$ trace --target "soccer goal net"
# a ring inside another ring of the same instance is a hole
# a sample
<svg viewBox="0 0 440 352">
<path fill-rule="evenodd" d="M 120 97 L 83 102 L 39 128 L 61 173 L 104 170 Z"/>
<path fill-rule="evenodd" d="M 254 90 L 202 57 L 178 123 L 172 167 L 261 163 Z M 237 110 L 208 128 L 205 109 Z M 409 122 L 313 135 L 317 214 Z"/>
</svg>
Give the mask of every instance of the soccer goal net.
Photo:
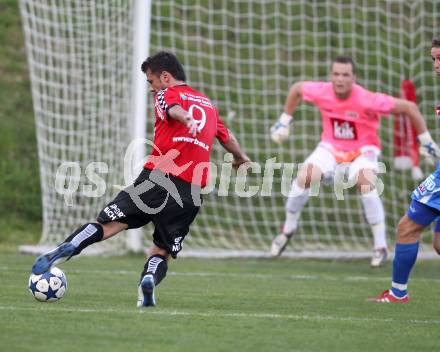
<svg viewBox="0 0 440 352">
<path fill-rule="evenodd" d="M 42 1 L 20 0 L 20 8 L 25 36 L 32 89 L 39 157 L 43 212 L 43 231 L 40 244 L 52 246 L 60 242 L 80 224 L 94 219 L 98 210 L 118 191 L 112 185 L 123 185 L 123 157 L 130 138 L 130 119 L 132 98 L 133 42 L 133 26 L 134 18 L 133 1 L 122 0 L 110 1 L 70 0 Z M 104 246 L 111 250 L 122 249 L 124 242 L 120 239 L 112 239 Z M 96 174 L 103 180 L 97 183 Z"/>
<path fill-rule="evenodd" d="M 428 121 L 435 139 L 440 138 L 435 132 L 434 108 L 439 92 L 435 84 L 429 56 L 430 41 L 440 23 L 440 4 L 433 0 L 407 2 L 400 0 L 327 1 L 309 0 L 288 1 L 208 0 L 174 1 L 152 1 L 151 14 L 150 53 L 169 49 L 183 61 L 190 84 L 210 97 L 218 107 L 224 120 L 252 159 L 261 165 L 262 172 L 248 172 L 246 188 L 240 192 L 240 179 L 229 178 L 223 150 L 218 144 L 213 151 L 213 159 L 218 166 L 214 187 L 204 198 L 202 209 L 185 241 L 185 253 L 254 255 L 265 253 L 284 220 L 285 189 L 290 181 L 285 168 L 274 168 L 273 180 L 264 179 L 264 169 L 274 163 L 301 163 L 314 149 L 321 134 L 321 118 L 315 108 L 302 103 L 296 110 L 292 137 L 280 148 L 270 140 L 269 129 L 281 112 L 289 86 L 298 80 L 327 80 L 331 58 L 342 54 L 352 56 L 357 65 L 358 82 L 368 89 L 398 95 L 402 79 L 411 79 L 415 86 L 419 107 Z M 79 184 L 90 184 L 84 171 L 91 162 L 104 162 L 110 167 L 103 177 L 108 185 L 122 184 L 123 155 L 130 139 L 127 128 L 130 110 L 130 74 L 132 69 L 133 1 L 40 1 L 20 0 L 29 59 L 38 138 L 44 211 L 43 243 L 58 241 L 83 221 L 89 220 L 116 192 L 109 186 L 101 197 L 84 197 L 80 192 L 72 193 L 68 207 L 65 198 L 54 187 L 57 170 L 62 162 L 80 162 Z M 350 256 L 362 255 L 371 249 L 372 237 L 354 188 L 344 191 L 344 199 L 338 200 L 331 186 L 322 186 L 319 197 L 311 197 L 302 214 L 299 230 L 288 248 L 289 255 Z M 395 226 L 406 208 L 411 190 L 420 182 L 412 177 L 412 171 L 394 167 L 396 123 L 392 117 L 382 120 L 380 132 L 383 148 L 382 160 L 387 170 L 380 177 L 384 185 L 383 201 L 386 213 L 388 238 L 394 239 Z M 152 100 L 149 96 L 147 136 L 152 139 Z M 252 197 L 242 197 L 251 185 L 259 191 Z M 145 242 L 150 242 L 150 228 L 146 228 Z M 422 164 L 422 169 L 426 175 L 430 169 Z"/>
</svg>

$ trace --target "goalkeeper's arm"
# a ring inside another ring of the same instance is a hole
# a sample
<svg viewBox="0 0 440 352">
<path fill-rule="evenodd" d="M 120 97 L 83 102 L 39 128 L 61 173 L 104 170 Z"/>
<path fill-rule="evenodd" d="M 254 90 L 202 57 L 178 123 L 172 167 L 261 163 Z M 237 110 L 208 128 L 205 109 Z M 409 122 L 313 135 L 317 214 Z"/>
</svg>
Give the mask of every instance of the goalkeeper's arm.
<svg viewBox="0 0 440 352">
<path fill-rule="evenodd" d="M 426 123 L 418 108 L 416 104 L 410 101 L 404 100 L 405 99 L 394 98 L 395 106 L 392 112 L 398 114 L 403 114 L 407 116 L 411 121 L 417 132 L 419 143 L 420 141 L 419 153 L 429 161 L 432 162 L 436 162 L 440 160 L 440 149 L 438 145 L 433 141 L 431 136 L 427 128 Z"/>
<path fill-rule="evenodd" d="M 300 101 L 302 96 L 302 88 L 303 82 L 297 82 L 291 86 L 285 102 L 284 108 L 284 112 L 280 116 L 277 122 L 272 126 L 271 131 L 271 137 L 274 142 L 281 144 L 288 137 L 289 133 L 289 128 L 293 121 L 292 115 L 296 107 Z"/>
</svg>

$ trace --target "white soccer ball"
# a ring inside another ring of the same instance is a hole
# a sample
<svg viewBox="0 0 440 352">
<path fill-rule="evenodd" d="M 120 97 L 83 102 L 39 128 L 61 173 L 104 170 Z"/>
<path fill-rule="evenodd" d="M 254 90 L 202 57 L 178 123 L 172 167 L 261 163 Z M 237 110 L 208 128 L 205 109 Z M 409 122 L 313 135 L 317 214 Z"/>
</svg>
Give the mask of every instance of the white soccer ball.
<svg viewBox="0 0 440 352">
<path fill-rule="evenodd" d="M 33 296 L 36 300 L 43 302 L 52 302 L 57 301 L 63 297 L 67 289 L 67 280 L 65 275 L 58 267 L 53 267 L 51 270 L 40 275 L 31 274 L 28 285 L 29 291 Z"/>
</svg>

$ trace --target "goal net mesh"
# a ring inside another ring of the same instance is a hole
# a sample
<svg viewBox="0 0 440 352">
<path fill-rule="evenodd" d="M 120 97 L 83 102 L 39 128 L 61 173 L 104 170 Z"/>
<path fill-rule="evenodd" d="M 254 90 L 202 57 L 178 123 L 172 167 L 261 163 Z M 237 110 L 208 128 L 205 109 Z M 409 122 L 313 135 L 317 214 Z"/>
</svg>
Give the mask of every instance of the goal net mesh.
<svg viewBox="0 0 440 352">
<path fill-rule="evenodd" d="M 98 212 L 117 192 L 113 185 L 123 185 L 123 156 L 128 143 L 128 128 L 130 109 L 132 60 L 133 22 L 132 0 L 103 1 L 83 0 L 40 0 L 20 0 L 20 8 L 25 36 L 32 89 L 39 157 L 43 211 L 43 232 L 40 243 L 50 245 L 59 243 L 78 226 L 95 218 Z M 64 168 L 65 182 L 59 189 L 67 190 L 63 195 L 56 191 L 57 172 L 63 162 L 74 163 L 79 167 L 68 167 Z M 106 186 L 105 193 L 97 188 L 86 175 L 87 168 L 104 179 Z M 112 250 L 118 248 L 122 239 L 116 239 L 102 245 Z M 89 185 L 97 192 L 95 197 L 87 196 L 83 187 Z M 89 164 L 101 162 L 109 167 L 100 169 Z"/>
<path fill-rule="evenodd" d="M 184 65 L 190 85 L 207 95 L 217 105 L 224 120 L 251 158 L 265 168 L 271 160 L 280 163 L 302 163 L 315 147 L 321 135 L 321 118 L 316 108 L 306 104 L 299 105 L 294 114 L 293 134 L 280 148 L 270 140 L 269 129 L 279 116 L 290 85 L 299 80 L 327 80 L 331 60 L 338 55 L 351 55 L 356 62 L 358 83 L 371 90 L 398 95 L 401 79 L 412 79 L 416 88 L 418 105 L 428 122 L 434 138 L 438 139 L 434 108 L 439 93 L 429 58 L 430 41 L 440 23 L 440 2 L 432 0 L 406 2 L 401 0 L 325 1 L 312 0 L 282 1 L 199 0 L 185 1 L 153 1 L 151 19 L 151 54 L 163 49 L 173 51 Z M 65 198 L 54 190 L 54 178 L 61 161 L 79 161 L 82 170 L 80 184 L 91 183 L 82 176 L 90 161 L 106 162 L 110 168 L 104 176 L 107 185 L 122 184 L 123 155 L 128 144 L 127 126 L 130 109 L 130 81 L 132 46 L 132 1 L 39 1 L 21 0 L 21 9 L 26 36 L 37 128 L 44 210 L 43 242 L 58 242 L 76 226 L 93 217 L 116 192 L 110 185 L 102 197 L 88 198 L 76 192 L 69 207 L 65 203 Z M 216 254 L 229 252 L 240 255 L 265 253 L 284 220 L 285 193 L 290 183 L 284 168 L 274 171 L 273 181 L 263 185 L 263 173 L 248 173 L 247 186 L 259 186 L 259 192 L 253 197 L 240 197 L 236 191 L 237 179 L 233 176 L 228 187 L 227 167 L 221 145 L 215 144 L 212 157 L 218 168 L 213 191 L 204 196 L 204 204 L 184 244 L 184 252 Z M 372 236 L 363 215 L 361 203 L 355 189 L 344 191 L 344 199 L 338 201 L 331 186 L 321 186 L 319 197 L 311 197 L 301 216 L 300 228 L 287 249 L 289 255 L 359 255 L 372 249 Z M 386 215 L 388 237 L 393 241 L 396 224 L 405 211 L 411 192 L 419 181 L 413 180 L 410 170 L 395 170 L 393 163 L 393 117 L 382 119 L 380 133 L 383 147 L 382 160 L 386 166 L 386 173 L 379 175 L 384 184 L 383 199 Z M 152 97 L 148 97 L 147 137 L 152 139 L 153 123 Z M 151 241 L 151 227 L 146 227 L 145 245 Z M 431 168 L 422 165 L 426 176 Z"/>
</svg>

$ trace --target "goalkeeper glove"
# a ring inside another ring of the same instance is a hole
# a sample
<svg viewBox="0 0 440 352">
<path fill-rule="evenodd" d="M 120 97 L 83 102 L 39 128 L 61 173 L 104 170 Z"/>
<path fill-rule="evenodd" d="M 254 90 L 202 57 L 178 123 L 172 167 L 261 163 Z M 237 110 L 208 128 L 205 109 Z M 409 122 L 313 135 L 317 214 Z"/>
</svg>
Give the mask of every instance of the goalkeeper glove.
<svg viewBox="0 0 440 352">
<path fill-rule="evenodd" d="M 419 141 L 420 146 L 419 147 L 419 152 L 430 164 L 434 164 L 440 160 L 440 149 L 438 145 L 433 141 L 431 136 L 429 132 L 427 131 L 417 136 Z"/>
<path fill-rule="evenodd" d="M 286 140 L 289 134 L 289 129 L 290 125 L 293 121 L 293 117 L 287 113 L 283 112 L 280 116 L 279 120 L 272 126 L 270 130 L 271 134 L 271 138 L 275 143 L 280 144 L 285 140 Z"/>
</svg>

